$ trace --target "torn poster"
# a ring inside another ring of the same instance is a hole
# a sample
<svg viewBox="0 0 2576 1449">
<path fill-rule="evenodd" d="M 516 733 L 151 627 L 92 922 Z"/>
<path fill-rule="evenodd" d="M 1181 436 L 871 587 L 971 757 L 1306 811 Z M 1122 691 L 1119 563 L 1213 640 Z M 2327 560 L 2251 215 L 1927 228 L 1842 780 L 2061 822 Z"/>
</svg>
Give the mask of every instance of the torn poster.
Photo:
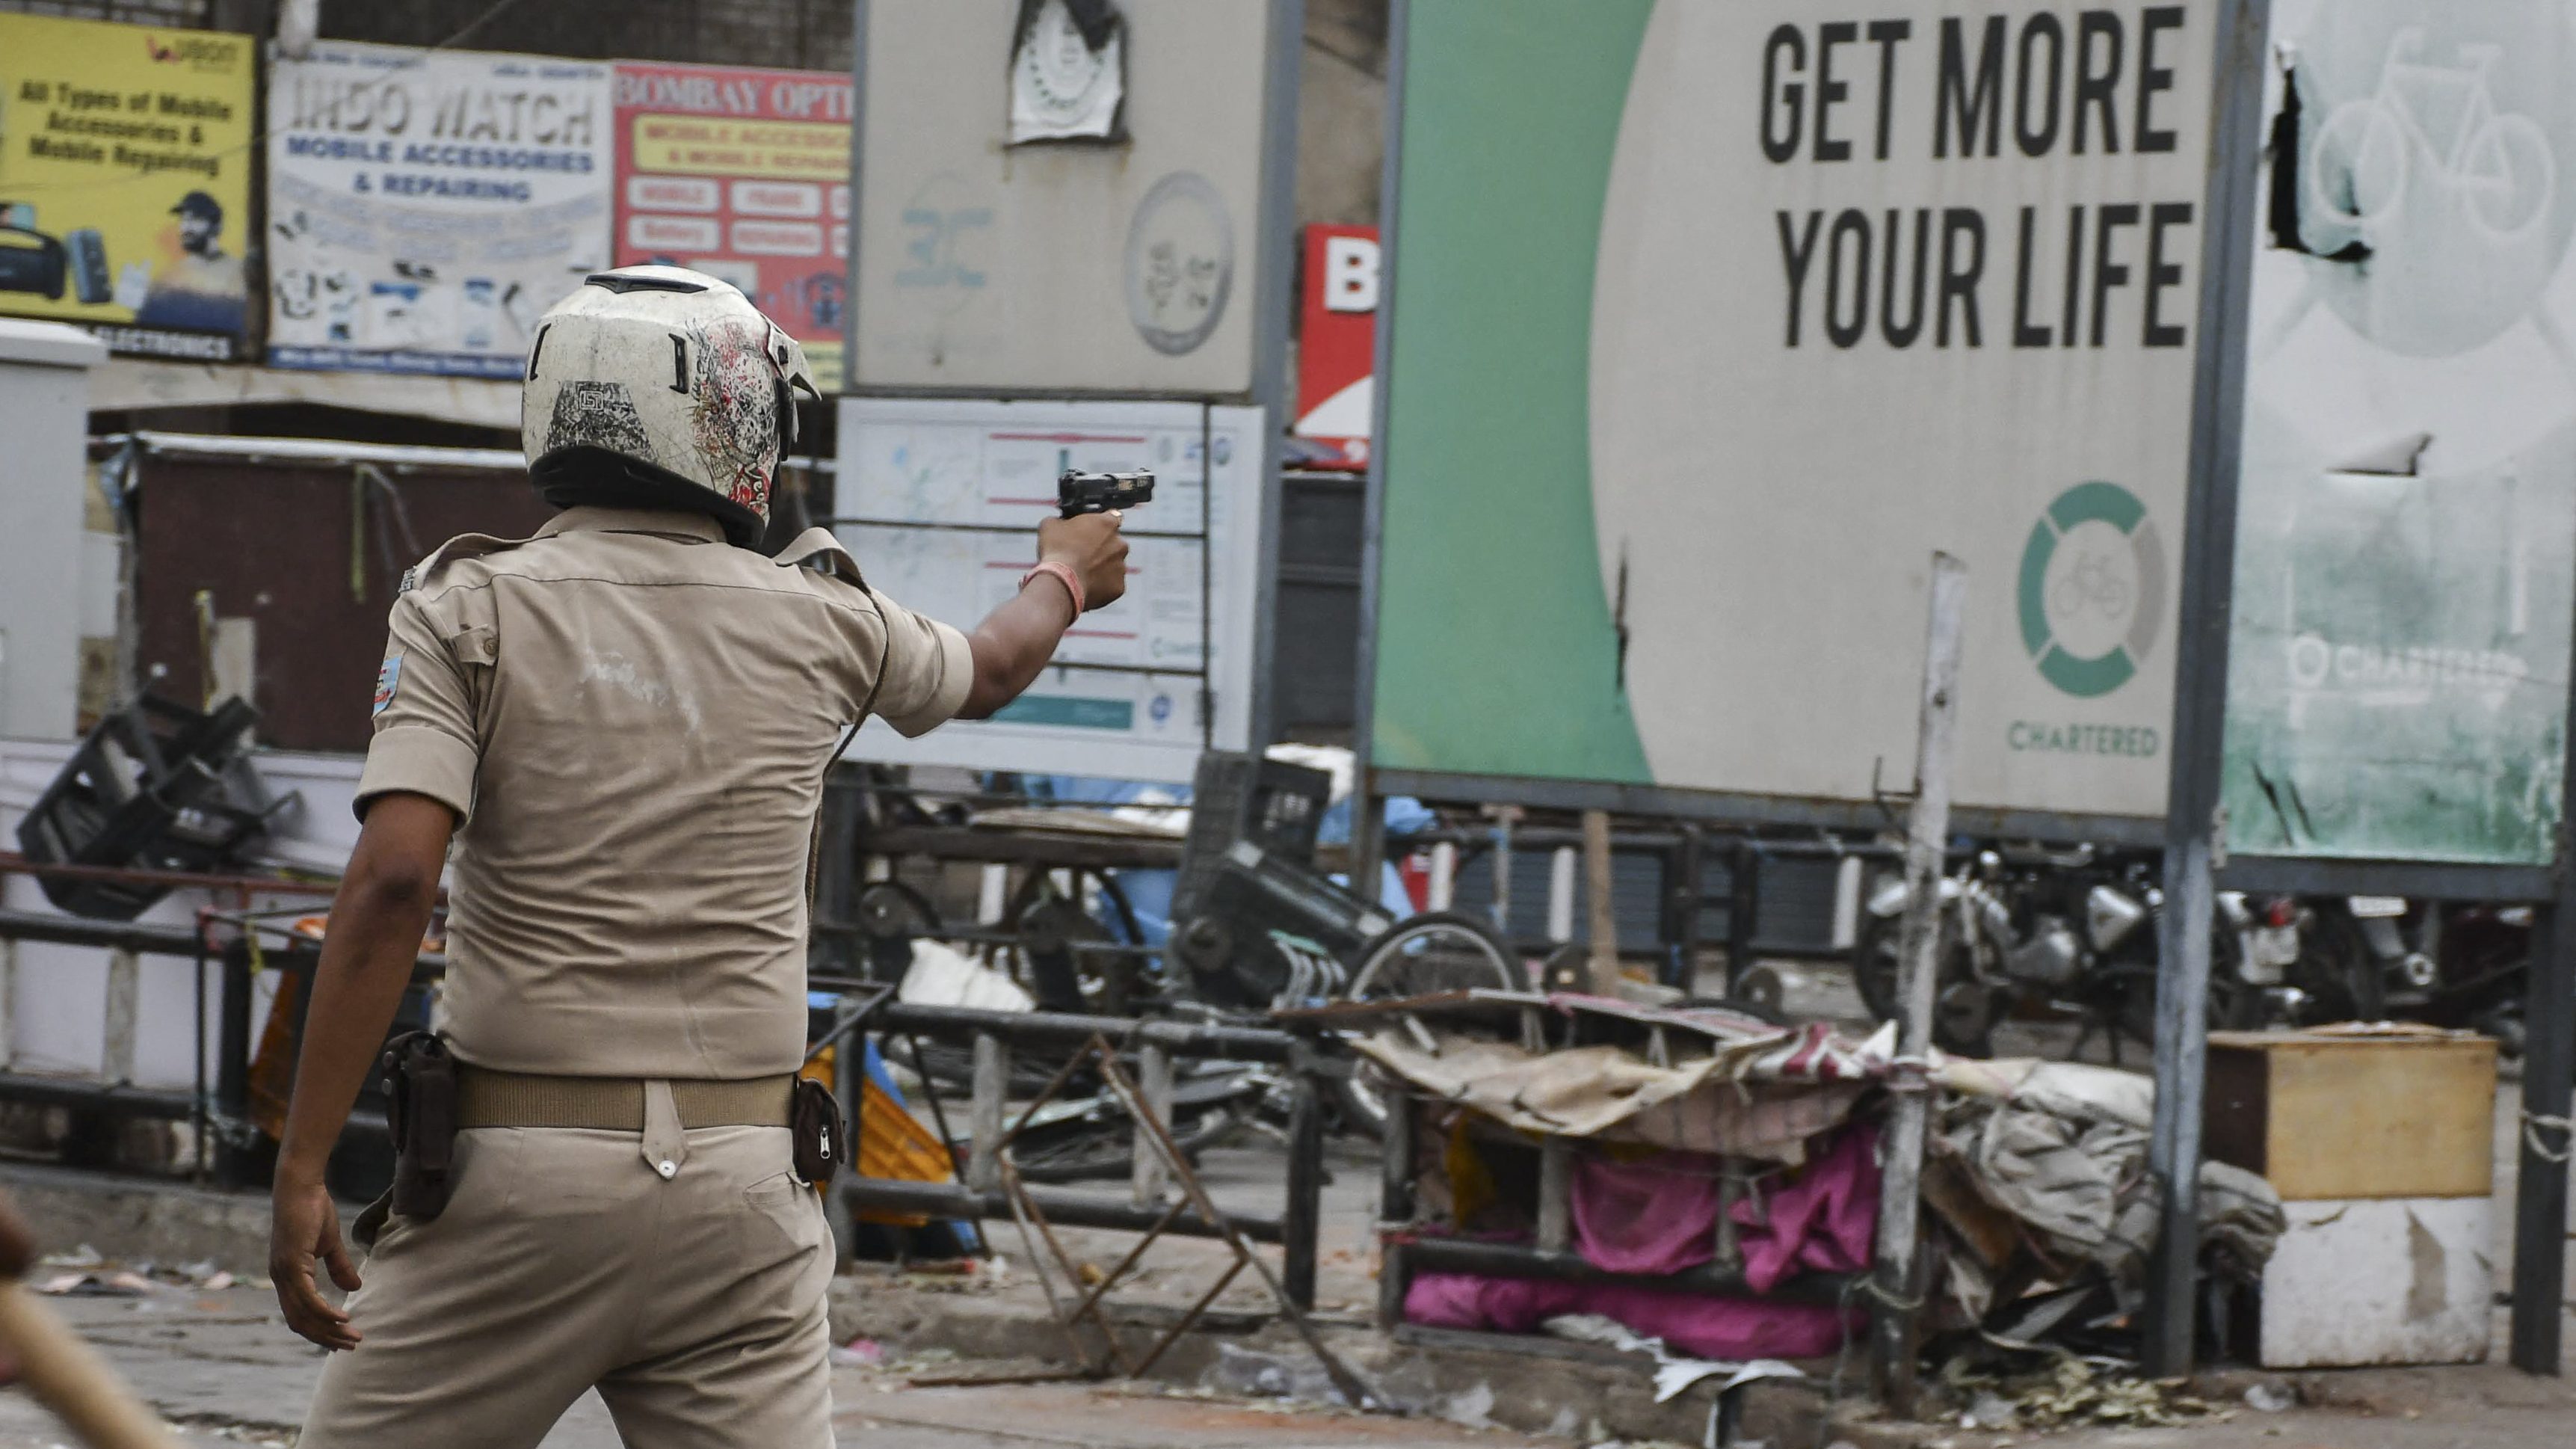
<svg viewBox="0 0 2576 1449">
<path fill-rule="evenodd" d="M 1009 143 L 1078 139 L 1119 140 L 1124 87 L 1125 19 L 1112 0 L 1022 0 L 1011 62 L 1011 105 Z"/>
</svg>

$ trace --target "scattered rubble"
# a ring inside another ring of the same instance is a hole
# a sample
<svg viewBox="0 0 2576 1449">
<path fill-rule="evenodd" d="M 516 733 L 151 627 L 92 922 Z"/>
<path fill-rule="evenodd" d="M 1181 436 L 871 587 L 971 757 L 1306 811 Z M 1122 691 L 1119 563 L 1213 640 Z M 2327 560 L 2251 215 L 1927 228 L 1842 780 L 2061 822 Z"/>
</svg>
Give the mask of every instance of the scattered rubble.
<svg viewBox="0 0 2576 1449">
<path fill-rule="evenodd" d="M 2182 1380 L 2150 1380 L 2134 1376 L 2122 1365 L 2061 1354 L 2049 1366 L 2023 1373 L 1996 1373 L 1967 1367 L 1967 1360 L 1955 1359 L 1943 1369 L 1942 1381 L 1956 1402 L 1968 1405 L 1958 1416 L 1961 1428 L 2010 1431 L 2046 1431 L 2089 1426 L 2124 1427 L 2180 1427 L 2229 1414 L 2188 1392 Z"/>
<path fill-rule="evenodd" d="M 120 1269 L 85 1243 L 69 1253 L 50 1254 L 38 1260 L 37 1267 L 63 1270 L 29 1278 L 28 1286 L 32 1292 L 50 1296 L 106 1297 L 138 1297 L 185 1288 L 205 1292 L 220 1292 L 243 1280 L 209 1260 L 166 1266 L 144 1261 Z"/>
</svg>

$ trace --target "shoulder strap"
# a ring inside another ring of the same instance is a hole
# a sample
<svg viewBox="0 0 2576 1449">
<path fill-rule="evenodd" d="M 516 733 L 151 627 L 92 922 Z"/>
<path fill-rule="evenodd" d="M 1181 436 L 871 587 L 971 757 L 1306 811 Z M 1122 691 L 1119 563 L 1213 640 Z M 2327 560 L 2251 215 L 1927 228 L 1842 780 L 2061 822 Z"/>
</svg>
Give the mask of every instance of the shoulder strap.
<svg viewBox="0 0 2576 1449">
<path fill-rule="evenodd" d="M 433 581 L 440 570 L 449 564 L 464 559 L 482 557 L 516 548 L 531 540 L 525 539 L 504 539 L 482 534 L 467 534 L 451 538 L 418 563 L 404 572 L 397 590 L 398 596 Z"/>
<path fill-rule="evenodd" d="M 772 561 L 780 567 L 811 566 L 818 572 L 841 579 L 865 592 L 871 592 L 858 565 L 842 543 L 827 529 L 818 526 L 810 528 L 793 540 Z"/>
</svg>

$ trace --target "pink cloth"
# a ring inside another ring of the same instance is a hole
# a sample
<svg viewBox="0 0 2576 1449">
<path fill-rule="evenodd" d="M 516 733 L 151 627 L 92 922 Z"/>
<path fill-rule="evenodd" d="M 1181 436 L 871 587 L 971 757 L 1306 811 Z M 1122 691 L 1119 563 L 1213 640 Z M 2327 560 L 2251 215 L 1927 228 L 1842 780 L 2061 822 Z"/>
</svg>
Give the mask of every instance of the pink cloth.
<svg viewBox="0 0 2576 1449">
<path fill-rule="evenodd" d="M 1735 1222 L 1745 1230 L 1740 1236 L 1746 1281 L 1758 1292 L 1767 1292 L 1797 1271 L 1852 1272 L 1870 1266 L 1881 1181 L 1875 1153 L 1879 1133 L 1873 1124 L 1856 1124 L 1841 1132 L 1829 1149 L 1809 1163 L 1791 1184 L 1767 1196 L 1739 1201 L 1732 1210 Z"/>
<path fill-rule="evenodd" d="M 1404 1316 L 1416 1324 L 1513 1332 L 1534 1332 L 1546 1318 L 1577 1312 L 1599 1313 L 1687 1353 L 1718 1359 L 1819 1357 L 1837 1351 L 1862 1317 L 1834 1307 L 1695 1295 L 1631 1286 L 1422 1272 L 1408 1286 Z M 1677 1272 L 1713 1259 L 1717 1198 L 1713 1158 L 1664 1154 L 1623 1163 L 1595 1158 L 1577 1163 L 1572 1204 L 1577 1248 L 1586 1259 L 1610 1271 L 1651 1275 Z M 1868 1267 L 1879 1189 L 1875 1127 L 1858 1125 L 1845 1130 L 1786 1187 L 1735 1207 L 1748 1285 L 1763 1293 L 1800 1271 L 1853 1272 Z"/>
<path fill-rule="evenodd" d="M 1572 1181 L 1571 1214 L 1576 1248 L 1585 1259 L 1609 1271 L 1653 1275 L 1669 1274 L 1714 1258 L 1714 1231 L 1720 1198 L 1715 1159 L 1701 1154 L 1661 1153 L 1624 1162 L 1600 1156 L 1577 1159 Z"/>
<path fill-rule="evenodd" d="M 1569 1313 L 1598 1313 L 1691 1355 L 1724 1360 L 1820 1357 L 1835 1353 L 1864 1320 L 1834 1307 L 1709 1297 L 1626 1286 L 1492 1278 L 1466 1274 L 1424 1273 L 1415 1275 L 1406 1293 L 1405 1318 L 1417 1324 L 1519 1333 L 1535 1332 L 1546 1319 Z"/>
</svg>

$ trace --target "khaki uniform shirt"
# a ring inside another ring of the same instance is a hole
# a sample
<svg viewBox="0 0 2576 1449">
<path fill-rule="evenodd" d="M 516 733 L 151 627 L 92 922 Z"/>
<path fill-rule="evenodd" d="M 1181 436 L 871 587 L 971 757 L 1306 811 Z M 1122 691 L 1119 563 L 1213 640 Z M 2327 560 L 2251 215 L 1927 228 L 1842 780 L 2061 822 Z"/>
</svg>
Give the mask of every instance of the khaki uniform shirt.
<svg viewBox="0 0 2576 1449">
<path fill-rule="evenodd" d="M 654 1078 L 737 1078 L 795 1071 L 804 1053 L 807 857 L 826 763 L 844 727 L 872 712 L 912 736 L 951 718 L 967 699 L 974 668 L 965 636 L 867 591 L 829 533 L 813 529 L 780 557 L 831 562 L 831 575 L 725 544 L 713 519 L 682 513 L 571 508 L 527 541 L 457 538 L 412 572 L 395 604 L 357 808 L 390 791 L 425 794 L 458 813 L 445 988 L 452 1047 L 463 1060 L 499 1070 Z"/>
</svg>

